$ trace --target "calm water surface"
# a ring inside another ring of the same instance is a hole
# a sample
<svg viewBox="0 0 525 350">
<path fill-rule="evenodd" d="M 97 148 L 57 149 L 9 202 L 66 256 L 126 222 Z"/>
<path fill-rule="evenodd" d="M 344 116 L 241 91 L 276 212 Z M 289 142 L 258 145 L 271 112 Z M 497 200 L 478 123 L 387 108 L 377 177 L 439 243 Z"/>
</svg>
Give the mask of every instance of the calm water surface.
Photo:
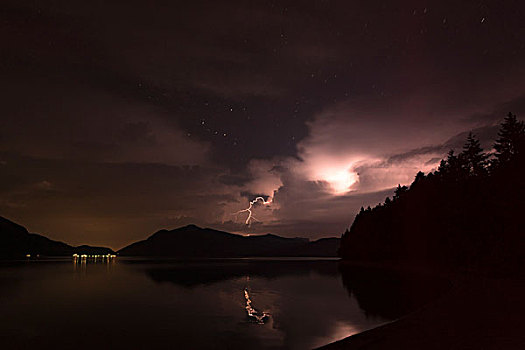
<svg viewBox="0 0 525 350">
<path fill-rule="evenodd" d="M 181 349 L 224 348 L 307 349 L 317 347 L 376 326 L 397 317 L 414 305 L 411 294 L 423 295 L 417 288 L 429 285 L 415 280 L 357 270 L 342 273 L 336 261 L 258 260 L 243 259 L 239 260 L 194 262 L 139 260 L 117 258 L 111 262 L 74 263 L 70 260 L 30 261 L 4 264 L 0 266 L 0 348 L 119 348 L 138 349 L 177 348 Z M 268 316 L 261 321 L 248 315 L 248 311 Z M 247 297 L 250 301 L 251 309 L 247 310 Z"/>
</svg>

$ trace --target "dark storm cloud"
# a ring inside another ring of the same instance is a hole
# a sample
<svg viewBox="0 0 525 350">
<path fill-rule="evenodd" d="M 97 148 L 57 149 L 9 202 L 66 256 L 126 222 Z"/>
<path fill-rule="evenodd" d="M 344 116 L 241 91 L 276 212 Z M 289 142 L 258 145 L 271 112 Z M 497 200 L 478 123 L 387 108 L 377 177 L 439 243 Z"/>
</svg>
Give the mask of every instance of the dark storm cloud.
<svg viewBox="0 0 525 350">
<path fill-rule="evenodd" d="M 250 176 L 246 174 L 225 174 L 220 176 L 218 180 L 223 184 L 226 185 L 241 187 L 251 180 Z"/>
<path fill-rule="evenodd" d="M 52 158 L 66 158 L 113 161 L 131 161 L 158 162 L 172 164 L 204 164 L 208 146 L 205 142 L 191 139 L 177 124 L 165 122 L 165 112 L 156 107 L 141 103 L 133 102 L 87 88 L 74 86 L 58 93 L 61 86 L 53 83 L 33 80 L 30 86 L 21 82 L 12 82 L 8 91 L 4 94 L 5 100 L 3 104 L 7 111 L 2 123 L 2 137 L 0 141 L 0 149 L 22 154 Z M 20 95 L 36 97 L 25 101 L 20 101 Z"/>
<path fill-rule="evenodd" d="M 498 104 L 491 110 L 473 114 L 464 118 L 467 124 L 475 123 L 475 125 L 492 125 L 500 123 L 502 119 L 502 116 L 504 116 L 511 112 L 518 115 L 525 115 L 525 95 L 519 94 L 518 96 L 512 99 Z M 520 93 L 518 89 L 517 93 Z"/>
<path fill-rule="evenodd" d="M 110 244 L 116 247 L 161 228 L 192 222 L 244 232 L 280 232 L 291 236 L 337 234 L 348 225 L 359 206 L 376 203 L 398 183 L 409 184 L 418 170 L 431 171 L 449 148 L 461 148 L 467 132 L 473 130 L 489 149 L 498 123 L 508 111 L 525 114 L 525 45 L 524 6 L 511 2 L 447 1 L 400 2 L 298 1 L 245 2 L 237 1 L 112 1 L 39 1 L 7 0 L 0 15 L 0 39 L 3 45 L 0 61 L 3 88 L 0 125 L 1 213 L 65 241 Z M 233 213 L 244 208 L 255 194 L 274 197 L 272 206 L 257 206 L 257 217 L 264 221 L 247 228 Z"/>
<path fill-rule="evenodd" d="M 452 137 L 443 143 L 438 145 L 428 146 L 413 149 L 403 153 L 392 155 L 388 158 L 384 164 L 386 166 L 405 161 L 421 156 L 426 156 L 441 155 L 441 158 L 431 158 L 434 160 L 434 164 L 442 159 L 450 150 L 461 151 L 466 141 L 468 134 L 471 133 L 480 140 L 485 149 L 490 151 L 492 145 L 496 139 L 499 128 L 499 125 L 490 125 L 472 129 L 468 131 L 464 131 Z M 501 121 L 500 117 L 497 121 Z"/>
<path fill-rule="evenodd" d="M 470 132 L 481 141 L 481 145 L 489 152 L 492 150 L 492 146 L 497 137 L 499 125 L 490 125 L 482 127 L 474 128 L 468 131 L 462 132 L 452 137 L 440 144 L 415 148 L 398 154 L 390 155 L 386 152 L 382 160 L 366 162 L 355 167 L 354 170 L 359 176 L 358 182 L 351 187 L 355 190 L 368 191 L 380 188 L 386 188 L 394 186 L 396 184 L 409 184 L 417 172 L 421 170 L 427 172 L 436 170 L 441 160 L 444 159 L 449 151 L 453 150 L 460 153 Z"/>
</svg>

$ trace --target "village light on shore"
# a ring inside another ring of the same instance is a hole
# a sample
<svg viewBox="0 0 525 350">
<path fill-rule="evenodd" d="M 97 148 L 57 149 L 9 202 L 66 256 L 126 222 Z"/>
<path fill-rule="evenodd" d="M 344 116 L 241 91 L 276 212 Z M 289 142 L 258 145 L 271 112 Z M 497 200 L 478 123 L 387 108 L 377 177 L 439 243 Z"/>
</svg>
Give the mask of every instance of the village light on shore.
<svg viewBox="0 0 525 350">
<path fill-rule="evenodd" d="M 116 255 L 115 254 L 111 254 L 101 255 L 97 254 L 93 255 L 83 254 L 80 255 L 76 253 L 75 253 L 71 256 L 75 259 L 82 258 L 80 259 L 85 259 L 92 258 L 96 260 L 98 259 L 96 258 L 107 259 L 111 259 L 116 258 Z M 26 257 L 30 257 L 29 253 Z"/>
</svg>

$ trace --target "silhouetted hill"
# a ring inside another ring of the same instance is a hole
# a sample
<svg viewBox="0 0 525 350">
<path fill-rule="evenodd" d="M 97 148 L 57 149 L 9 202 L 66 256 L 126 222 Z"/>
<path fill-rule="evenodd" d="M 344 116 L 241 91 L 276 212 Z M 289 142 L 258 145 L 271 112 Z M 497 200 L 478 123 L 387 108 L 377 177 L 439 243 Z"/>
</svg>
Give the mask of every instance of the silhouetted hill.
<svg viewBox="0 0 525 350">
<path fill-rule="evenodd" d="M 458 154 L 450 151 L 437 170 L 426 175 L 419 172 L 410 187 L 398 186 L 394 196 L 373 208 L 361 209 L 349 230 L 342 235 L 340 256 L 346 260 L 387 263 L 396 262 L 441 266 L 452 268 L 479 268 L 513 272 L 520 271 L 525 264 L 525 225 L 523 219 L 525 208 L 525 124 L 509 113 L 502 125 L 492 153 L 484 153 L 478 141 L 471 133 L 467 139 L 462 152 Z"/>
<path fill-rule="evenodd" d="M 73 253 L 81 254 L 94 255 L 100 255 L 115 254 L 115 253 L 112 249 L 105 247 L 94 246 L 84 245 L 79 245 L 81 246 L 73 247 Z"/>
<path fill-rule="evenodd" d="M 133 256 L 156 256 L 192 258 L 215 257 L 237 257 L 304 256 L 315 256 L 332 257 L 336 256 L 339 243 L 339 238 L 322 239 L 312 242 L 303 238 L 286 238 L 270 234 L 253 236 L 244 236 L 206 228 L 200 228 L 194 225 L 190 225 L 169 231 L 165 230 L 160 230 L 145 240 L 134 243 L 120 250 L 118 255 Z"/>
<path fill-rule="evenodd" d="M 25 257 L 28 253 L 32 256 L 69 256 L 75 253 L 82 254 L 113 254 L 114 252 L 108 248 L 85 246 L 74 247 L 62 242 L 52 240 L 39 234 L 29 233 L 26 228 L 0 216 L 0 258 L 16 258 Z"/>
</svg>

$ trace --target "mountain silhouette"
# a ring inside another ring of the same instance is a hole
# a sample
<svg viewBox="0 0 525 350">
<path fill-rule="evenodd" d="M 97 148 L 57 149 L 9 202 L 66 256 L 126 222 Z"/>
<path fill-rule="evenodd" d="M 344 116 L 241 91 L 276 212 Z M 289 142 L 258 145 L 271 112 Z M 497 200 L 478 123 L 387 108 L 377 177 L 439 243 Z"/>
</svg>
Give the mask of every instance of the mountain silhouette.
<svg viewBox="0 0 525 350">
<path fill-rule="evenodd" d="M 33 233 L 29 233 L 26 228 L 7 219 L 0 216 L 0 258 L 20 258 L 29 255 L 33 257 L 38 255 L 43 256 L 69 256 L 75 253 L 80 254 L 111 254 L 115 253 L 111 249 L 102 247 L 95 247 L 84 245 L 78 247 L 74 247 L 62 242 L 53 240 L 41 235 Z"/>
<path fill-rule="evenodd" d="M 311 242 L 305 238 L 286 238 L 271 234 L 251 236 L 244 236 L 207 228 L 203 228 L 193 225 L 189 225 L 172 230 L 160 230 L 145 240 L 134 243 L 118 251 L 119 256 L 157 256 L 170 257 L 197 258 L 262 257 L 281 257 L 285 256 L 292 257 L 306 256 L 333 257 L 337 256 L 340 238 L 326 238 Z"/>
</svg>

